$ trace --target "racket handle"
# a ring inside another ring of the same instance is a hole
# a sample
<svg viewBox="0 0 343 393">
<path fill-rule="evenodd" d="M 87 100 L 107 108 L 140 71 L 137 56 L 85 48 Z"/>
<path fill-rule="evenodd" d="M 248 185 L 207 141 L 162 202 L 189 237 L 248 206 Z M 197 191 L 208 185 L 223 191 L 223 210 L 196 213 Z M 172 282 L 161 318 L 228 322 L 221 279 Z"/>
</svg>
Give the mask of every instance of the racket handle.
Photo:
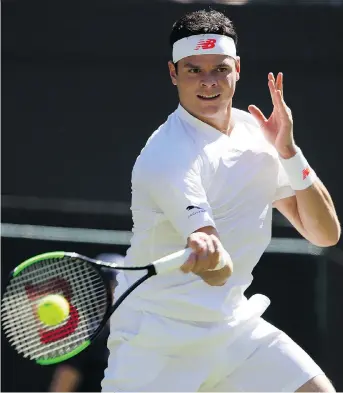
<svg viewBox="0 0 343 393">
<path fill-rule="evenodd" d="M 161 258 L 152 263 L 155 267 L 157 274 L 164 273 L 179 269 L 186 261 L 192 252 L 192 248 L 187 248 Z M 223 268 L 226 264 L 223 258 L 215 268 L 210 270 L 219 270 Z"/>
<path fill-rule="evenodd" d="M 157 260 L 152 263 L 155 267 L 157 274 L 164 273 L 179 269 L 186 261 L 190 255 L 192 251 L 192 249 L 190 248 L 186 248 L 161 258 Z"/>
</svg>

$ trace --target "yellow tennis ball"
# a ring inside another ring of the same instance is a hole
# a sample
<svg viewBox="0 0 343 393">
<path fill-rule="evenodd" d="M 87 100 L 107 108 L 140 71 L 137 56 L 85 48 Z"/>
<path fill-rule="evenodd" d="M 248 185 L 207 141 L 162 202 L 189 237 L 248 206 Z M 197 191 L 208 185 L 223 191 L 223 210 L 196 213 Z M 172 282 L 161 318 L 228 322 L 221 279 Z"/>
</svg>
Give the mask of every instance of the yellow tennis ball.
<svg viewBox="0 0 343 393">
<path fill-rule="evenodd" d="M 63 322 L 69 315 L 69 304 L 67 300 L 63 296 L 56 294 L 51 294 L 53 295 L 48 295 L 42 298 L 39 302 L 37 306 L 37 313 L 40 320 L 42 322 L 46 325 L 50 326 L 54 326 L 59 324 Z"/>
</svg>

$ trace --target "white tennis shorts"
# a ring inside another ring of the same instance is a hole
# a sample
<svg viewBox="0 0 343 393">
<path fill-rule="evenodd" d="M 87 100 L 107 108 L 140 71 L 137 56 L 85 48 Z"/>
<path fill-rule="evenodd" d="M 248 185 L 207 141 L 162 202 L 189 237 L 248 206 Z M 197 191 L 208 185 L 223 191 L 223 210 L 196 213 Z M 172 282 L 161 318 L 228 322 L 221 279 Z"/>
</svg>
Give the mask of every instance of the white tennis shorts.
<svg viewBox="0 0 343 393">
<path fill-rule="evenodd" d="M 291 338 L 259 316 L 254 317 L 234 328 L 228 328 L 228 323 L 191 322 L 172 319 L 162 316 L 145 312 L 135 311 L 123 305 L 112 318 L 111 333 L 108 342 L 110 354 L 102 385 L 102 392 L 243 392 L 293 392 L 309 380 L 323 372 L 320 368 Z"/>
</svg>

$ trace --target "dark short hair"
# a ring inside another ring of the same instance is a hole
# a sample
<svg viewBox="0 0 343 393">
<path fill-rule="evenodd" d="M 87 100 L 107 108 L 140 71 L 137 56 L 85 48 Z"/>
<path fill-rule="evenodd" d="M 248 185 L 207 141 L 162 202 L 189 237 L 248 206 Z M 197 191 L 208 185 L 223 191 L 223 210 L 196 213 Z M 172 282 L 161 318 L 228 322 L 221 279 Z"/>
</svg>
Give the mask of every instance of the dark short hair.
<svg viewBox="0 0 343 393">
<path fill-rule="evenodd" d="M 210 9 L 205 9 L 187 13 L 174 23 L 172 29 L 169 40 L 171 48 L 175 42 L 183 38 L 194 35 L 205 34 L 215 34 L 224 35 L 232 38 L 237 46 L 237 35 L 232 21 L 221 12 Z"/>
</svg>

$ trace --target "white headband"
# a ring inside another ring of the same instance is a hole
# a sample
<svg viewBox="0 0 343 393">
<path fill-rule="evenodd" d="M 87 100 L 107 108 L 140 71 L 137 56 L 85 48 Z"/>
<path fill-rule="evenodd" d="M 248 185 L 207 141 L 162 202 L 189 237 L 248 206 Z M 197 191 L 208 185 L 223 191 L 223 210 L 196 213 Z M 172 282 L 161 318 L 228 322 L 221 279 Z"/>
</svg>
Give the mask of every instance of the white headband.
<svg viewBox="0 0 343 393">
<path fill-rule="evenodd" d="M 204 34 L 200 35 L 195 35 L 184 38 L 179 40 L 174 43 L 173 48 L 173 62 L 175 63 L 181 59 L 190 56 L 194 55 L 209 54 L 221 54 L 229 56 L 236 59 L 236 48 L 234 40 L 230 37 L 222 35 L 214 34 Z"/>
</svg>

